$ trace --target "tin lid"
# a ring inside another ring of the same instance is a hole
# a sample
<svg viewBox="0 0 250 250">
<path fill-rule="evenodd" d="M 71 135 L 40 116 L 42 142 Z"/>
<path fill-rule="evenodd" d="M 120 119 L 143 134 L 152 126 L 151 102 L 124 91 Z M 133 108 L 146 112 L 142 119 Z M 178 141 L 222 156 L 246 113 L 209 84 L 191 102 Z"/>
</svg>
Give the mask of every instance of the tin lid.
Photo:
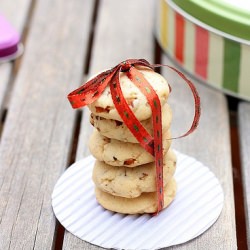
<svg viewBox="0 0 250 250">
<path fill-rule="evenodd" d="M 250 2 L 245 0 L 172 0 L 175 4 L 187 13 L 202 22 L 212 27 L 221 31 L 242 39 L 250 40 Z"/>
<path fill-rule="evenodd" d="M 19 35 L 15 30 L 9 23 L 1 14 L 0 16 L 0 58 L 9 56 L 17 52 L 18 50 L 18 44 L 20 40 L 20 36 Z"/>
</svg>

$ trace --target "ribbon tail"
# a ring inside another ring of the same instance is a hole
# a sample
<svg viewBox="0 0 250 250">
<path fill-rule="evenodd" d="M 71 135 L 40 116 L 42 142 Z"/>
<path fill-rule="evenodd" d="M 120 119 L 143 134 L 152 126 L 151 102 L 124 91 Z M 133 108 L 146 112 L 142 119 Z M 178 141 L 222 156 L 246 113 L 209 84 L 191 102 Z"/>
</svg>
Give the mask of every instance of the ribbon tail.
<svg viewBox="0 0 250 250">
<path fill-rule="evenodd" d="M 163 178 L 163 150 L 162 125 L 161 104 L 159 98 L 155 91 L 152 87 L 144 77 L 142 73 L 135 68 L 131 67 L 127 74 L 131 80 L 140 90 L 145 96 L 150 106 L 152 111 L 154 138 L 154 147 L 156 171 L 156 179 L 157 201 L 158 203 L 156 215 L 163 209 L 164 205 L 164 201 Z"/>
</svg>

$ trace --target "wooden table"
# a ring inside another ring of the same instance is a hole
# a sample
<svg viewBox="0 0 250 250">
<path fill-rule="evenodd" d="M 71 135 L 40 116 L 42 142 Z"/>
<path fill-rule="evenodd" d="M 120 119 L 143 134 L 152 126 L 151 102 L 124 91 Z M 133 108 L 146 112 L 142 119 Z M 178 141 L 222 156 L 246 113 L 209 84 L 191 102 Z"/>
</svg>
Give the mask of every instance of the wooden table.
<svg viewBox="0 0 250 250">
<path fill-rule="evenodd" d="M 48 0 L 21 0 L 17 1 L 1 0 L 0 10 L 22 35 L 25 51 L 22 57 L 14 62 L 0 65 L 0 113 L 1 117 L 0 144 L 0 249 L 99 249 L 80 240 L 63 229 L 53 214 L 51 204 L 51 193 L 56 182 L 60 176 L 71 163 L 88 155 L 87 142 L 91 129 L 88 120 L 89 112 L 85 109 L 76 111 L 72 110 L 66 98 L 67 94 L 81 84 L 89 75 L 114 65 L 127 58 L 144 58 L 152 62 L 170 63 L 167 57 L 160 52 L 155 43 L 153 34 L 154 20 L 154 0 L 128 0 L 124 1 L 110 0 L 76 0 L 72 1 Z M 202 102 L 202 117 L 198 130 L 187 138 L 174 141 L 175 148 L 198 159 L 211 168 L 222 184 L 225 195 L 224 208 L 217 222 L 202 235 L 186 244 L 170 248 L 171 249 L 245 249 L 250 245 L 249 231 L 250 203 L 250 159 L 249 155 L 250 141 L 250 103 L 239 101 L 235 110 L 230 112 L 226 96 L 218 91 L 197 83 Z M 172 130 L 174 135 L 185 129 L 185 125 L 193 111 L 193 103 L 186 94 L 186 90 L 174 74 L 163 71 L 174 90 L 170 102 L 175 114 Z"/>
</svg>

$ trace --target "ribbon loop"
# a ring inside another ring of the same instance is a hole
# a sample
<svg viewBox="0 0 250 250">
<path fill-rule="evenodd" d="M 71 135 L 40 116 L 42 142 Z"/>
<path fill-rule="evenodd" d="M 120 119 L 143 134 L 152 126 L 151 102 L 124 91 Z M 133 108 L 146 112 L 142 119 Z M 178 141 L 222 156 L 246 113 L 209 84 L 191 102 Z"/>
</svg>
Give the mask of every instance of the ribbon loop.
<svg viewBox="0 0 250 250">
<path fill-rule="evenodd" d="M 90 104 L 99 98 L 107 86 L 109 85 L 113 102 L 120 116 L 124 123 L 135 137 L 143 148 L 148 152 L 155 157 L 156 173 L 157 210 L 155 214 L 157 214 L 163 209 L 164 205 L 163 180 L 163 150 L 162 143 L 161 104 L 156 93 L 150 84 L 144 77 L 142 73 L 136 69 L 136 66 L 141 66 L 153 69 L 161 66 L 168 67 L 176 72 L 188 85 L 192 91 L 195 102 L 195 113 L 191 127 L 186 133 L 178 138 L 186 136 L 195 130 L 198 125 L 200 114 L 200 98 L 193 83 L 189 80 L 179 71 L 171 66 L 158 64 L 152 65 L 144 59 L 129 59 L 122 62 L 113 68 L 101 73 L 80 87 L 69 94 L 68 98 L 73 108 L 79 108 Z M 152 111 L 153 130 L 154 132 L 153 136 L 151 136 L 136 117 L 124 98 L 120 84 L 120 72 L 124 72 L 129 78 L 140 90 L 147 99 Z"/>
</svg>

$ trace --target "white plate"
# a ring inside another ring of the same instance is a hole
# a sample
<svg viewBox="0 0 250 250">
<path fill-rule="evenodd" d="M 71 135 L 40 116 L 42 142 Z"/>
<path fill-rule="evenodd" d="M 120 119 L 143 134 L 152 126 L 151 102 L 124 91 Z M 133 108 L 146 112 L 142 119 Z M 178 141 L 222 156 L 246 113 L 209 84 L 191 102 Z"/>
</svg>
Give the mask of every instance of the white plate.
<svg viewBox="0 0 250 250">
<path fill-rule="evenodd" d="M 94 161 L 94 157 L 90 156 L 78 161 L 65 171 L 56 184 L 52 196 L 52 204 L 55 215 L 62 225 L 70 232 L 83 240 L 105 248 L 126 249 L 157 249 L 183 243 L 188 241 L 198 236 L 208 229 L 218 218 L 222 210 L 224 197 L 222 188 L 218 180 L 210 170 L 200 162 L 193 158 L 175 151 L 177 155 L 177 169 L 175 175 L 178 187 L 176 198 L 171 205 L 157 216 L 145 215 L 124 215 L 108 211 L 102 208 L 96 201 L 94 193 L 94 185 L 91 178 Z"/>
</svg>

